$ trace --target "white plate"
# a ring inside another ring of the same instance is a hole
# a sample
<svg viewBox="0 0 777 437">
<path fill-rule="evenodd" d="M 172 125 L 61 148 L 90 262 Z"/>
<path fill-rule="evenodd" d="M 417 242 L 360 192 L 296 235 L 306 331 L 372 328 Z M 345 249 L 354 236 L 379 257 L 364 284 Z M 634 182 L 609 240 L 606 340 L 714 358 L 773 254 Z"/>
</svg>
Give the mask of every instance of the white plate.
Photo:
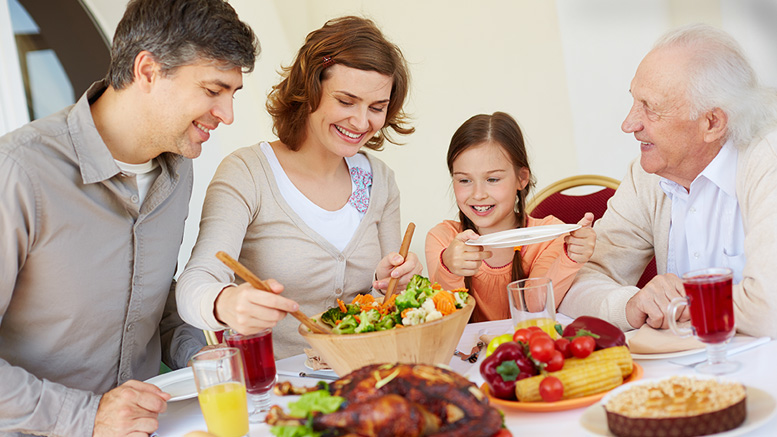
<svg viewBox="0 0 777 437">
<path fill-rule="evenodd" d="M 662 353 L 648 354 L 631 353 L 633 359 L 640 360 L 651 360 L 668 359 L 686 356 L 701 353 L 705 351 L 704 347 L 700 348 L 682 351 Z M 637 330 L 633 330 L 625 333 L 625 335 L 627 342 L 639 331 Z"/>
<path fill-rule="evenodd" d="M 502 248 L 519 246 L 547 241 L 554 239 L 563 234 L 579 229 L 581 226 L 577 224 L 557 224 L 532 227 L 515 229 L 484 235 L 476 240 L 469 240 L 464 244 L 476 246 L 483 246 L 495 248 Z"/>
<path fill-rule="evenodd" d="M 777 402 L 774 397 L 768 393 L 757 388 L 746 386 L 747 395 L 746 406 L 747 416 L 745 420 L 739 427 L 722 433 L 714 434 L 717 437 L 728 437 L 739 436 L 754 430 L 763 425 L 773 417 L 777 411 Z M 613 436 L 607 425 L 606 413 L 601 401 L 587 408 L 579 420 L 582 427 L 593 435 L 602 436 Z"/>
<path fill-rule="evenodd" d="M 168 402 L 192 398 L 197 396 L 197 391 L 194 379 L 193 369 L 187 367 L 156 376 L 145 381 L 155 385 L 172 396 Z"/>
</svg>

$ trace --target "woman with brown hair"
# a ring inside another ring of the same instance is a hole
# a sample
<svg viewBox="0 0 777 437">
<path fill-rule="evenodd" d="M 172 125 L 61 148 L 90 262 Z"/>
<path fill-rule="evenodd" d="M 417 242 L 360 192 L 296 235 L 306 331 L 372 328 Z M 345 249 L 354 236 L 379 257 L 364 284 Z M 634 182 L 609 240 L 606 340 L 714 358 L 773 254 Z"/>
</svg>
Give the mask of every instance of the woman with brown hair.
<svg viewBox="0 0 777 437">
<path fill-rule="evenodd" d="M 357 17 L 343 17 L 328 21 L 322 28 L 310 33 L 292 65 L 283 69 L 281 82 L 271 90 L 267 104 L 278 139 L 238 150 L 223 160 L 206 193 L 198 240 L 188 264 L 179 281 L 177 293 L 181 315 L 188 322 L 205 329 L 220 330 L 228 326 L 246 335 L 274 326 L 274 345 L 277 359 L 301 353 L 306 343 L 297 332 L 298 321 L 283 316 L 298 307 L 309 316 L 336 305 L 338 299 L 348 302 L 359 293 L 385 289 L 390 278 L 399 278 L 400 288 L 422 269 L 415 254 L 409 253 L 406 260 L 397 253 L 400 243 L 399 193 L 392 171 L 362 147 L 380 151 L 385 141 L 394 142 L 392 134 L 411 134 L 402 107 L 408 92 L 408 70 L 401 51 L 384 37 L 372 21 Z M 274 293 L 258 291 L 248 284 L 234 285 L 232 273 L 213 256 L 219 250 L 225 251 L 262 278 L 270 278 Z"/>
</svg>

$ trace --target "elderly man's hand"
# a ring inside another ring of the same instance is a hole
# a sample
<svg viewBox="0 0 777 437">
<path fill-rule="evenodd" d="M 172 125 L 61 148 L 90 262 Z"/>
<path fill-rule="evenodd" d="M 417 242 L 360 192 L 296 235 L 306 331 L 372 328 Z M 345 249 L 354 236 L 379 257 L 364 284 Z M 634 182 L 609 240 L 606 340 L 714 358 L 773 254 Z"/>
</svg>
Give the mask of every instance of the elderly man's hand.
<svg viewBox="0 0 777 437">
<path fill-rule="evenodd" d="M 632 327 L 638 328 L 646 323 L 651 327 L 658 329 L 665 329 L 669 327 L 668 322 L 668 306 L 671 300 L 685 295 L 682 282 L 675 274 L 656 275 L 647 285 L 638 292 L 627 302 L 626 309 L 627 320 Z M 689 321 L 690 316 L 686 308 L 680 315 L 679 321 Z"/>
</svg>

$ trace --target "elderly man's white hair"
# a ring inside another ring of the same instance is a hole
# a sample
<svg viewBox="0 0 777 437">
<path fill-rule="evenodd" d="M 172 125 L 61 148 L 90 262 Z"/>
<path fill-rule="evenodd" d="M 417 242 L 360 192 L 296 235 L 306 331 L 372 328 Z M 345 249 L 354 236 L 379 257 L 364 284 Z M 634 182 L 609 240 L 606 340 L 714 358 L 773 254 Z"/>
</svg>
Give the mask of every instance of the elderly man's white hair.
<svg viewBox="0 0 777 437">
<path fill-rule="evenodd" d="M 745 145 L 777 124 L 777 90 L 762 86 L 739 44 L 727 33 L 710 25 L 700 24 L 693 24 L 676 29 L 665 34 L 654 44 L 653 51 L 673 47 L 688 48 L 691 52 L 691 65 L 687 91 L 690 104 L 690 118 L 695 119 L 705 112 L 717 107 L 724 111 L 728 117 L 728 137 L 736 146 Z"/>
</svg>

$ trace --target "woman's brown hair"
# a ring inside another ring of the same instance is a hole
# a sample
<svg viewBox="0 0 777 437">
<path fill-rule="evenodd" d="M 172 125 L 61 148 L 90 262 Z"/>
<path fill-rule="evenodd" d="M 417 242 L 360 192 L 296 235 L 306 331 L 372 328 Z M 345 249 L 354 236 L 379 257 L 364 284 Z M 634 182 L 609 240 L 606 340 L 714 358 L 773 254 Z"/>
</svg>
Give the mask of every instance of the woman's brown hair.
<svg viewBox="0 0 777 437">
<path fill-rule="evenodd" d="M 522 168 L 526 168 L 530 175 L 529 181 L 525 187 L 516 193 L 516 201 L 519 211 L 515 213 L 517 222 L 519 227 L 526 227 L 528 215 L 525 210 L 526 199 L 535 182 L 531 172 L 522 132 L 517 122 L 509 114 L 502 112 L 496 112 L 490 115 L 479 114 L 472 117 L 463 123 L 452 136 L 447 155 L 447 165 L 450 173 L 453 173 L 453 163 L 461 153 L 470 148 L 490 141 L 499 145 L 510 158 L 517 176 Z M 512 264 L 512 281 L 523 279 L 527 276 L 522 267 L 521 252 L 516 249 Z M 460 210 L 459 219 L 462 224 L 462 231 L 470 229 L 480 233 L 474 223 Z M 464 277 L 465 287 L 471 290 L 471 277 Z"/>
<path fill-rule="evenodd" d="M 414 127 L 406 126 L 407 117 L 402 108 L 409 89 L 409 74 L 406 62 L 399 48 L 387 40 L 372 20 L 354 16 L 346 16 L 327 21 L 323 27 L 308 34 L 292 65 L 282 68 L 282 80 L 269 94 L 266 107 L 273 119 L 273 131 L 290 150 L 297 150 L 306 138 L 308 117 L 320 104 L 322 93 L 322 81 L 326 79 L 328 67 L 335 64 L 366 71 L 374 71 L 392 78 L 393 83 L 386 115 L 386 121 L 377 134 L 364 145 L 370 149 L 381 150 L 385 140 L 397 144 L 389 133 L 389 128 L 399 134 L 405 135 L 414 132 Z"/>
</svg>

